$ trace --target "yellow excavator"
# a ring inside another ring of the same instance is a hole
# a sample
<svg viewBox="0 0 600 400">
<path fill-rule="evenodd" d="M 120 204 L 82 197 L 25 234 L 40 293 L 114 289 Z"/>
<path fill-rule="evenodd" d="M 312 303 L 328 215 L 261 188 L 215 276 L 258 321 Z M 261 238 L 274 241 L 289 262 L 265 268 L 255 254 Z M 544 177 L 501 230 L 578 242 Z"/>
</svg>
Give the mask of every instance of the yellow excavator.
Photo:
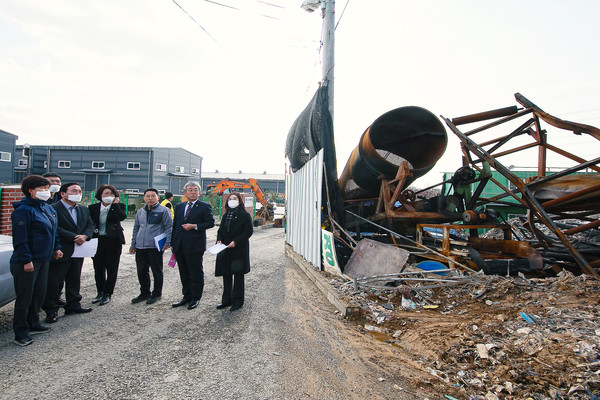
<svg viewBox="0 0 600 400">
<path fill-rule="evenodd" d="M 265 218 L 266 221 L 272 221 L 274 216 L 274 206 L 266 198 L 256 179 L 249 178 L 248 183 L 229 180 L 223 180 L 214 185 L 208 185 L 207 190 L 220 196 L 227 190 L 234 191 L 237 189 L 251 189 L 259 202 L 261 203 L 262 207 L 256 214 L 256 218 Z"/>
</svg>

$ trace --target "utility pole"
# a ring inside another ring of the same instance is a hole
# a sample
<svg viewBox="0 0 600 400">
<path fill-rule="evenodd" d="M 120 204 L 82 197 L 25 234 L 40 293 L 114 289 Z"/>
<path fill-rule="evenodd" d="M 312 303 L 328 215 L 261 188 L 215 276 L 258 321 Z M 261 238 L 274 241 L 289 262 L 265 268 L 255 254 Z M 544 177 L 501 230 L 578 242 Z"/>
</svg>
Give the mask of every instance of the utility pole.
<svg viewBox="0 0 600 400">
<path fill-rule="evenodd" d="M 323 83 L 327 85 L 328 89 L 329 107 L 329 111 L 333 121 L 334 115 L 334 70 L 335 62 L 334 53 L 335 31 L 335 0 L 323 0 L 321 1 L 323 20 Z"/>
</svg>

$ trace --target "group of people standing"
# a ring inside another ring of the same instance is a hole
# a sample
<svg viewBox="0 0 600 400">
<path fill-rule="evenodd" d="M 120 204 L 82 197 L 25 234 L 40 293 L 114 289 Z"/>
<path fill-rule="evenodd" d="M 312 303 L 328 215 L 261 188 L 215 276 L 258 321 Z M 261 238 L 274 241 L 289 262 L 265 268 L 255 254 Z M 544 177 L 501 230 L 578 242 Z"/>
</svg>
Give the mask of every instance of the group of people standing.
<svg viewBox="0 0 600 400">
<path fill-rule="evenodd" d="M 58 321 L 58 311 L 62 306 L 67 314 L 89 313 L 93 309 L 81 305 L 80 285 L 83 257 L 72 257 L 76 248 L 92 238 L 99 239 L 93 263 L 97 294 L 91 304 L 105 305 L 110 302 L 116 284 L 121 253 L 125 240 L 121 223 L 127 216 L 127 211 L 116 188 L 111 185 L 103 185 L 94 193 L 98 202 L 86 207 L 79 204 L 82 198 L 82 188 L 75 182 L 62 184 L 59 174 L 49 173 L 42 176 L 32 175 L 23 179 L 21 186 L 25 198 L 13 204 L 14 210 L 11 215 L 14 252 L 10 261 L 16 295 L 13 323 L 16 344 L 26 346 L 32 343 L 31 335 L 49 332 L 51 328 L 41 323 L 39 313 L 42 308 L 46 313 L 45 322 L 50 324 Z M 137 211 L 129 250 L 135 257 L 140 294 L 130 302 L 152 304 L 161 299 L 163 283 L 163 252 L 171 248 L 178 266 L 182 287 L 183 298 L 171 306 L 175 308 L 185 306 L 189 309 L 196 308 L 204 290 L 203 255 L 206 249 L 206 231 L 215 225 L 211 206 L 199 200 L 200 188 L 196 182 L 188 182 L 184 187 L 184 194 L 187 200 L 174 207 L 171 202 L 172 194 L 167 192 L 164 203 L 159 205 L 159 192 L 151 187 L 144 191 L 144 206 Z M 218 309 L 229 307 L 232 312 L 241 308 L 244 302 L 244 275 L 250 271 L 249 239 L 253 232 L 251 216 L 244 210 L 241 194 L 233 193 L 229 198 L 217 234 L 217 243 L 225 244 L 225 249 L 217 254 L 215 276 L 223 276 L 223 294 Z M 150 271 L 155 282 L 152 291 Z M 65 300 L 60 299 L 64 288 Z"/>
</svg>

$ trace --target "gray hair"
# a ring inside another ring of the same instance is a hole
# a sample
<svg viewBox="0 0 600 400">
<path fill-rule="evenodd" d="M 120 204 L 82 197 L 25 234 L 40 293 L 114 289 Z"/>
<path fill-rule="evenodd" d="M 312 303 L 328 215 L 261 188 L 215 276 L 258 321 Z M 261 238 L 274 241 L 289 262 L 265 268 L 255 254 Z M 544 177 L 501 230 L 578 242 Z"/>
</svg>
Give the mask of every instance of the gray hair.
<svg viewBox="0 0 600 400">
<path fill-rule="evenodd" d="M 184 191 L 186 190 L 188 186 L 193 186 L 198 187 L 199 190 L 200 188 L 200 186 L 198 182 L 194 181 L 189 181 L 183 186 Z"/>
</svg>

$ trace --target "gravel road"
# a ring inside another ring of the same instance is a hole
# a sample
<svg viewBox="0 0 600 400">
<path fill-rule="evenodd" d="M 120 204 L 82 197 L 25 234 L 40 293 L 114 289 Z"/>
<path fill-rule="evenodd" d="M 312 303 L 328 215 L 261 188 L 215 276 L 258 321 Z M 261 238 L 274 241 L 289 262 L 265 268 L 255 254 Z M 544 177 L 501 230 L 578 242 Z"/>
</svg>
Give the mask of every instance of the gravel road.
<svg viewBox="0 0 600 400">
<path fill-rule="evenodd" d="M 395 356 L 382 343 L 361 335 L 338 316 L 335 310 L 295 264 L 284 255 L 284 234 L 282 228 L 256 229 L 251 241 L 251 272 L 246 277 L 246 300 L 243 309 L 232 313 L 214 308 L 220 301 L 222 281 L 214 276 L 215 256 L 207 253 L 204 258 L 206 281 L 204 295 L 197 309 L 172 308 L 171 303 L 181 299 L 181 287 L 177 270 L 166 266 L 170 253 L 165 254 L 165 282 L 162 300 L 152 305 L 130 303 L 139 291 L 133 255 L 124 252 L 112 302 L 103 306 L 91 305 L 95 309 L 89 314 L 61 316 L 49 334 L 35 336 L 33 345 L 21 348 L 12 343 L 12 303 L 0 309 L 0 399 L 267 399 L 402 399 L 407 393 L 402 382 L 387 374 L 381 356 L 389 361 Z M 90 307 L 95 290 L 91 260 L 86 259 L 82 276 L 82 304 Z M 208 231 L 209 244 L 215 241 L 216 227 Z M 132 222 L 124 223 L 129 242 Z"/>
</svg>

